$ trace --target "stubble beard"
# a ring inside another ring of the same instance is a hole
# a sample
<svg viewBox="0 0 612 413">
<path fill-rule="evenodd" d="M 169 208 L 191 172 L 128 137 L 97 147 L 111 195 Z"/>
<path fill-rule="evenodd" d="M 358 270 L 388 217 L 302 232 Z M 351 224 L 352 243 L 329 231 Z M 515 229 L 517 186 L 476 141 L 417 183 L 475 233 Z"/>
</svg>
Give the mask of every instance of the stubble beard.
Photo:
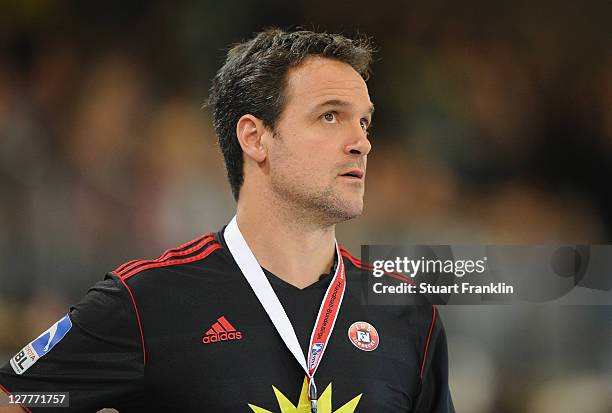
<svg viewBox="0 0 612 413">
<path fill-rule="evenodd" d="M 305 223 L 312 224 L 323 227 L 334 225 L 351 219 L 361 214 L 362 210 L 362 206 L 351 205 L 351 202 L 342 198 L 332 187 L 328 187 L 322 190 L 315 190 L 292 180 L 277 176 L 272 178 L 272 189 L 279 202 L 286 206 L 288 211 L 295 220 Z"/>
<path fill-rule="evenodd" d="M 277 168 L 271 168 L 270 172 L 271 188 L 275 200 L 280 206 L 279 210 L 287 210 L 293 219 L 299 222 L 323 227 L 337 224 L 361 215 L 363 207 L 363 201 L 345 199 L 334 186 L 334 182 L 323 188 L 314 188 L 308 183 L 308 178 L 292 175 L 291 171 L 295 169 L 289 165 L 277 165 Z"/>
</svg>

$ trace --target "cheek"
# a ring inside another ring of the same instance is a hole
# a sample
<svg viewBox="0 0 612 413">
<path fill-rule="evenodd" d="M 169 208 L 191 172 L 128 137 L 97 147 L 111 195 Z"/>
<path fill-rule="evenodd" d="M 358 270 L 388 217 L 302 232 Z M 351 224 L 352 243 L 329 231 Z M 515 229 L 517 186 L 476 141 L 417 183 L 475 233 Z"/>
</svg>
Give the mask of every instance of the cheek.
<svg viewBox="0 0 612 413">
<path fill-rule="evenodd" d="M 298 136 L 291 136 L 285 141 L 278 145 L 277 151 L 277 156 L 281 155 L 294 162 L 298 162 L 307 167 L 307 165 L 321 163 L 320 161 L 324 158 L 329 156 L 331 149 L 323 142 L 304 136 L 296 135 Z"/>
<path fill-rule="evenodd" d="M 333 138 L 327 131 L 314 128 L 305 129 L 300 131 L 295 129 L 283 131 L 280 141 L 275 142 L 270 152 L 270 160 L 272 168 L 284 174 L 289 174 L 297 177 L 302 175 L 312 182 L 313 178 L 326 181 L 333 167 L 338 161 L 337 153 L 339 149 L 337 144 Z"/>
</svg>

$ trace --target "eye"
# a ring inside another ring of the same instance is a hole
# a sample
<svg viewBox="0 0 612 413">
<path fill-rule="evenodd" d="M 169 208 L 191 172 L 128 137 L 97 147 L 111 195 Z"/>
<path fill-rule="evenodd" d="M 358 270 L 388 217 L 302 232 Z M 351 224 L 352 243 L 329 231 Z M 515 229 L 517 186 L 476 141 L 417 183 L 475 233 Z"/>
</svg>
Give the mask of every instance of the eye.
<svg viewBox="0 0 612 413">
<path fill-rule="evenodd" d="M 336 121 L 336 114 L 333 112 L 328 112 L 323 115 L 323 119 L 328 123 L 335 123 Z"/>
<path fill-rule="evenodd" d="M 366 134 L 369 134 L 370 122 L 365 118 L 364 118 L 360 120 L 360 124 L 364 132 L 366 132 Z"/>
</svg>

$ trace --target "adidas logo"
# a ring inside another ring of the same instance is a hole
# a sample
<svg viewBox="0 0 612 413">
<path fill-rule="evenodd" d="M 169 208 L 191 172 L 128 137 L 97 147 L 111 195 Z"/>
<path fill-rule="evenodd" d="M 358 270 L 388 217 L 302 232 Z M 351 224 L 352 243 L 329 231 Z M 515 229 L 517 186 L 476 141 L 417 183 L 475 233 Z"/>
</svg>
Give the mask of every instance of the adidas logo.
<svg viewBox="0 0 612 413">
<path fill-rule="evenodd" d="M 205 344 L 216 343 L 214 342 L 233 340 L 238 340 L 242 339 L 242 333 L 236 330 L 232 324 L 223 316 L 220 316 L 217 320 L 208 331 L 207 331 L 201 341 Z"/>
</svg>

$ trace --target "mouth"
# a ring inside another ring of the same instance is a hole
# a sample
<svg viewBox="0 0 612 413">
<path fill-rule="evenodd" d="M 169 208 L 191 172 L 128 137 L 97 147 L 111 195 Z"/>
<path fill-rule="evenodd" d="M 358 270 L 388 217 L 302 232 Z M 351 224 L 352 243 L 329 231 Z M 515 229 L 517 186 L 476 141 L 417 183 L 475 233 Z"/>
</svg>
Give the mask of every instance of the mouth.
<svg viewBox="0 0 612 413">
<path fill-rule="evenodd" d="M 363 171 L 359 169 L 352 169 L 348 171 L 340 175 L 340 176 L 354 179 L 359 179 L 359 180 L 363 179 L 364 175 Z"/>
</svg>

